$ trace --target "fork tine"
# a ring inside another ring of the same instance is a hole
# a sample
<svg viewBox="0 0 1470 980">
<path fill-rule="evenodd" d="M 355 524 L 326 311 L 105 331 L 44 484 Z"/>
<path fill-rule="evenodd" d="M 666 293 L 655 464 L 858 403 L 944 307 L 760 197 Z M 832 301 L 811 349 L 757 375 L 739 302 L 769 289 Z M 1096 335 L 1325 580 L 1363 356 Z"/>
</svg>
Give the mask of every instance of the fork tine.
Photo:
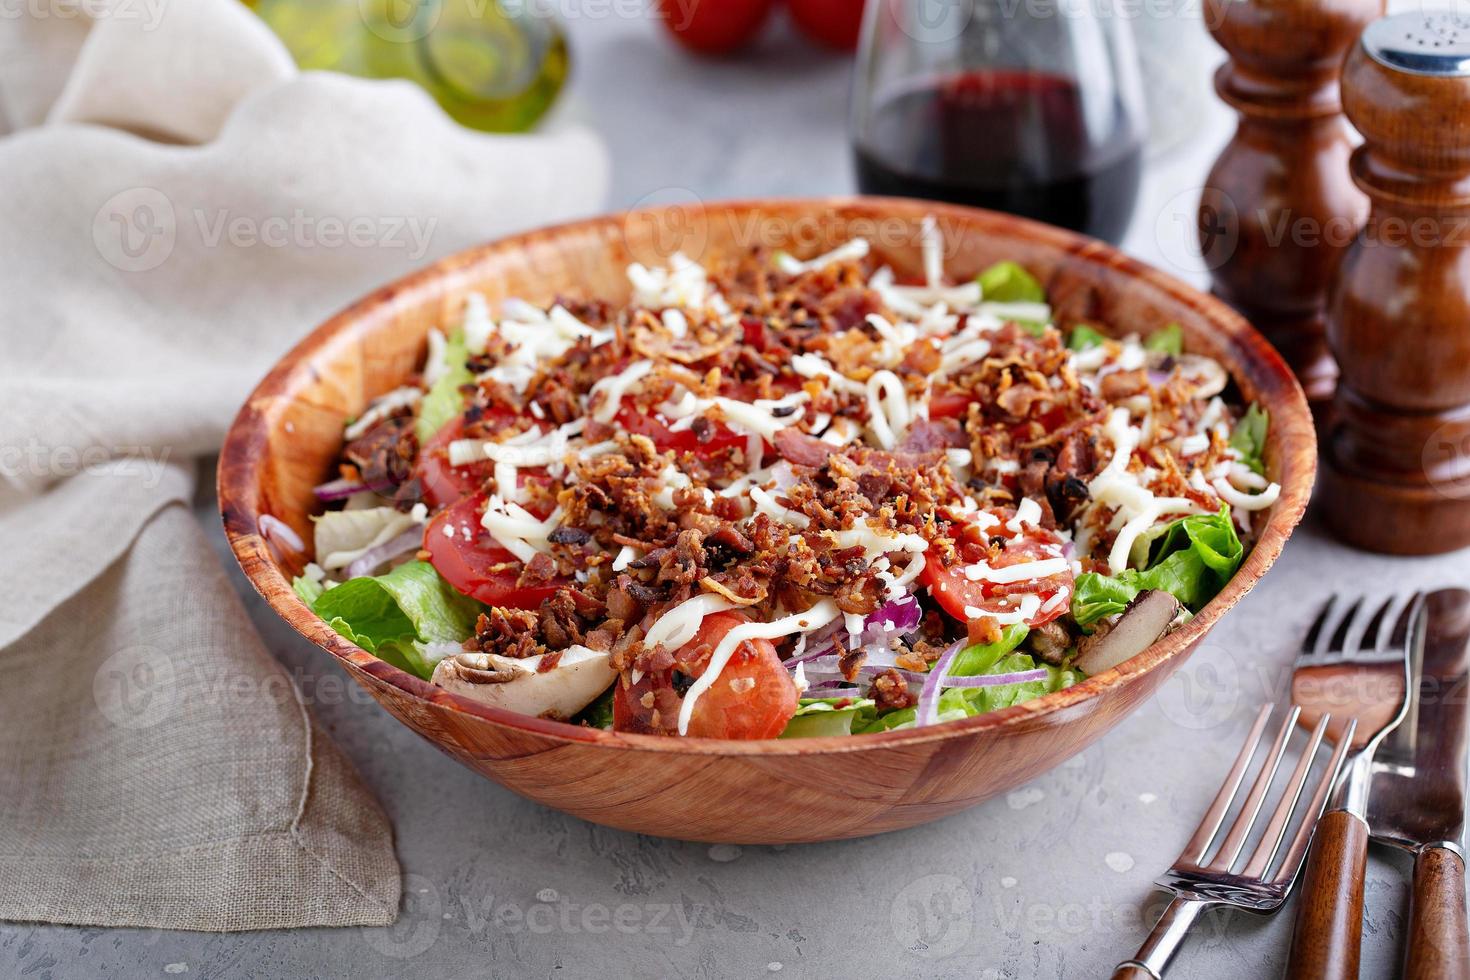
<svg viewBox="0 0 1470 980">
<path fill-rule="evenodd" d="M 1250 762 L 1261 740 L 1268 719 L 1275 705 L 1268 703 L 1261 708 L 1256 718 L 1241 750 L 1215 798 L 1192 837 L 1186 845 L 1177 863 L 1199 865 L 1203 860 L 1228 811 L 1249 767 Z"/>
<path fill-rule="evenodd" d="M 1357 719 L 1350 719 L 1329 760 L 1326 770 L 1322 773 L 1310 804 L 1286 854 L 1278 868 L 1276 883 L 1288 882 L 1301 867 L 1303 857 L 1319 817 L 1325 807 L 1327 796 L 1334 786 L 1341 771 L 1344 759 L 1353 741 L 1357 725 Z"/>
<path fill-rule="evenodd" d="M 1360 646 L 1361 650 L 1366 652 L 1379 650 L 1379 634 L 1390 610 L 1395 601 L 1395 596 L 1389 596 L 1373 615 L 1364 631 Z M 1409 602 L 1412 606 L 1412 598 Z"/>
<path fill-rule="evenodd" d="M 1325 602 L 1305 636 L 1301 650 L 1302 655 L 1308 655 L 1315 652 L 1320 637 L 1337 600 L 1337 595 L 1332 595 Z"/>
<path fill-rule="evenodd" d="M 1348 648 L 1348 639 L 1353 623 L 1364 599 L 1358 597 L 1347 610 L 1332 635 L 1326 649 L 1327 653 L 1342 653 Z"/>
<path fill-rule="evenodd" d="M 1300 715 L 1300 708 L 1293 706 L 1280 728 L 1266 762 L 1261 769 L 1242 808 L 1214 860 L 1207 866 L 1207 870 L 1230 871 L 1242 851 L 1251 829 L 1258 817 L 1285 752 L 1289 738 Z"/>
<path fill-rule="evenodd" d="M 1324 712 L 1312 732 L 1289 782 L 1288 787 L 1280 799 L 1270 822 L 1248 864 L 1241 874 L 1247 877 L 1264 878 L 1284 840 L 1289 822 L 1300 798 L 1302 790 L 1328 726 L 1330 716 Z"/>
</svg>

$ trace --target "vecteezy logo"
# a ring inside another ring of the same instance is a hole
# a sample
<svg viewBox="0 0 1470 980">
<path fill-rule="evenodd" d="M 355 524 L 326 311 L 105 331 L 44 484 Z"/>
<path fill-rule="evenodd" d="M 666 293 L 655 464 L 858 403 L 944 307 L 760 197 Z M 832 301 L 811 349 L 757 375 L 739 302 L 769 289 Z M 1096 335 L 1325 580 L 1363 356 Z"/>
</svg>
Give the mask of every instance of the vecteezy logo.
<svg viewBox="0 0 1470 980">
<path fill-rule="evenodd" d="M 94 215 L 92 231 L 94 243 L 99 253 L 108 263 L 125 272 L 143 272 L 157 268 L 171 255 L 176 241 L 176 220 L 173 205 L 163 193 L 151 187 L 138 187 L 125 190 L 108 199 Z"/>
<path fill-rule="evenodd" d="M 891 911 L 891 924 L 894 937 L 907 949 L 917 955 L 934 959 L 948 957 L 963 948 L 971 936 L 974 916 L 974 902 L 969 890 L 956 876 L 939 874 L 922 877 L 903 888 L 894 898 Z"/>
<path fill-rule="evenodd" d="M 1465 465 L 1470 458 L 1470 432 L 1463 421 L 1452 421 L 1438 427 L 1427 439 L 1423 448 L 1421 460 L 1426 479 L 1436 492 L 1449 499 L 1460 500 L 1470 498 L 1470 480 L 1465 477 L 1470 468 Z"/>
<path fill-rule="evenodd" d="M 361 934 L 367 944 L 382 955 L 395 959 L 408 959 L 416 957 L 428 950 L 437 940 L 441 931 L 444 912 L 443 903 L 438 890 L 428 878 L 410 872 L 403 877 L 403 910 L 396 922 L 390 927 L 363 927 Z"/>
<path fill-rule="evenodd" d="M 438 23 L 443 5 L 442 0 L 358 0 L 359 15 L 365 26 L 376 36 L 391 43 L 414 43 L 426 37 Z"/>
<path fill-rule="evenodd" d="M 1160 710 L 1168 720 L 1186 730 L 1199 731 L 1213 729 L 1230 721 L 1242 702 L 1242 666 L 1228 650 L 1205 644 L 1197 653 L 1162 685 L 1156 697 Z"/>
<path fill-rule="evenodd" d="M 1239 244 L 1240 228 L 1239 215 L 1232 199 L 1218 189 L 1203 187 L 1187 189 L 1174 195 L 1160 209 L 1155 222 L 1155 242 L 1164 259 L 1178 271 L 1195 274 L 1216 269 L 1233 256 Z"/>
<path fill-rule="evenodd" d="M 888 14 L 903 33 L 920 43 L 939 43 L 950 42 L 959 37 L 976 14 L 976 0 L 888 0 Z M 991 11 L 986 7 L 981 13 L 988 15 Z"/>
<path fill-rule="evenodd" d="M 103 662 L 94 677 L 94 699 L 102 715 L 113 724 L 125 729 L 142 729 L 151 728 L 167 718 L 173 711 L 177 696 L 176 674 L 168 655 L 152 647 L 130 646 L 116 651 Z"/>
<path fill-rule="evenodd" d="M 681 253 L 696 262 L 701 261 L 709 241 L 709 219 L 703 200 L 689 188 L 669 187 L 650 192 L 639 199 L 624 219 L 623 234 L 625 244 L 634 260 L 651 267 L 663 267 L 674 253 Z"/>
</svg>

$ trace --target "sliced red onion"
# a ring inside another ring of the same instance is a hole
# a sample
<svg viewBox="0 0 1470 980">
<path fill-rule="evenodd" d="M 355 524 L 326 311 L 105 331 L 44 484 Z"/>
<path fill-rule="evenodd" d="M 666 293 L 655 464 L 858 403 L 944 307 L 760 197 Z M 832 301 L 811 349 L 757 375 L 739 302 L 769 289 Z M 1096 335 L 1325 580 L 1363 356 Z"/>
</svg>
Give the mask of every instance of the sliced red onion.
<svg viewBox="0 0 1470 980">
<path fill-rule="evenodd" d="M 1049 674 L 1043 667 L 1033 670 L 999 674 L 975 676 L 952 676 L 943 680 L 942 687 L 980 688 L 1044 680 Z"/>
<path fill-rule="evenodd" d="M 348 498 L 355 493 L 368 489 L 367 485 L 358 481 L 354 481 L 343 478 L 321 484 L 313 488 L 313 492 L 319 501 L 326 502 L 331 502 Z"/>
<path fill-rule="evenodd" d="M 306 549 L 305 544 L 297 533 L 288 524 L 272 515 L 267 514 L 261 516 L 258 521 L 258 529 L 260 534 L 269 541 L 273 540 L 299 553 L 304 553 Z"/>
<path fill-rule="evenodd" d="M 953 660 L 967 642 L 961 639 L 946 649 L 932 666 L 921 691 L 916 711 L 916 727 L 938 723 L 938 706 L 942 682 Z"/>
<path fill-rule="evenodd" d="M 803 697 L 828 698 L 841 698 L 845 697 L 858 698 L 862 697 L 861 689 L 849 684 L 839 684 L 835 682 L 825 682 L 813 686 L 804 693 Z"/>
<path fill-rule="evenodd" d="M 406 553 L 417 550 L 421 545 L 423 538 L 423 528 L 414 526 L 382 544 L 370 549 L 346 567 L 345 574 L 348 579 L 371 574 L 376 568 Z"/>
<path fill-rule="evenodd" d="M 803 659 L 804 669 L 808 672 L 840 672 L 841 657 L 831 652 L 810 660 Z M 863 663 L 863 669 L 871 668 L 880 671 L 898 666 L 895 652 L 890 649 L 869 652 Z"/>
<path fill-rule="evenodd" d="M 886 665 L 864 664 L 856 671 L 858 677 L 872 677 L 893 670 L 913 686 L 921 686 L 927 682 L 927 675 L 906 669 Z M 809 682 L 815 683 L 834 682 L 854 683 L 850 678 L 834 665 L 829 667 L 820 667 L 804 666 L 803 670 Z"/>
</svg>

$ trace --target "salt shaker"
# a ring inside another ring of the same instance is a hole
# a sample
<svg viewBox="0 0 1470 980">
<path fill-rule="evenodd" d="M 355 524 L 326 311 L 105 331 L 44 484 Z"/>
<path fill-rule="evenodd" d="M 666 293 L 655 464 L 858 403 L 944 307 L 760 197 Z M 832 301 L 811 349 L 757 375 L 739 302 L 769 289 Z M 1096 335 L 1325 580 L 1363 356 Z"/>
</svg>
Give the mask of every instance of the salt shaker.
<svg viewBox="0 0 1470 980">
<path fill-rule="evenodd" d="M 1368 199 L 1352 183 L 1347 167 L 1354 143 L 1341 111 L 1338 78 L 1343 57 L 1365 26 L 1384 12 L 1384 0 L 1207 0 L 1205 14 L 1210 33 L 1231 58 L 1216 74 L 1216 93 L 1239 114 L 1238 128 L 1208 176 L 1199 211 L 1200 242 L 1216 294 L 1242 312 L 1279 349 L 1298 376 L 1315 408 L 1330 398 L 1336 373 L 1324 341 L 1323 317 L 1329 276 L 1368 215 Z"/>
<path fill-rule="evenodd" d="M 1330 426 L 1323 441 L 1322 498 L 1329 526 L 1345 541 L 1371 550 L 1402 554 L 1438 553 L 1470 545 L 1470 18 L 1445 11 L 1389 16 L 1370 25 L 1348 55 L 1342 74 L 1343 109 L 1366 141 L 1351 157 L 1352 177 L 1373 202 L 1366 227 L 1339 264 L 1328 293 L 1327 337 L 1341 371 Z"/>
</svg>

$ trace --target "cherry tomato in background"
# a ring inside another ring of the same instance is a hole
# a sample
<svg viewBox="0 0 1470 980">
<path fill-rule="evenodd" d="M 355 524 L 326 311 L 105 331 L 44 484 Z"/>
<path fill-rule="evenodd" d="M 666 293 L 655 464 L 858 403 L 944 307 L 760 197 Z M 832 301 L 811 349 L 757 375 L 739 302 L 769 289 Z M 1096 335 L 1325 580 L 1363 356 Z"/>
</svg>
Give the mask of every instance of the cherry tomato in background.
<svg viewBox="0 0 1470 980">
<path fill-rule="evenodd" d="M 857 49 L 865 0 L 788 0 L 791 16 L 802 33 L 810 39 L 839 51 L 853 51 Z"/>
<path fill-rule="evenodd" d="M 773 7 L 773 0 L 659 0 L 659 15 L 666 29 L 685 47 L 704 54 L 726 54 L 738 49 L 753 39 L 764 25 Z"/>
</svg>

